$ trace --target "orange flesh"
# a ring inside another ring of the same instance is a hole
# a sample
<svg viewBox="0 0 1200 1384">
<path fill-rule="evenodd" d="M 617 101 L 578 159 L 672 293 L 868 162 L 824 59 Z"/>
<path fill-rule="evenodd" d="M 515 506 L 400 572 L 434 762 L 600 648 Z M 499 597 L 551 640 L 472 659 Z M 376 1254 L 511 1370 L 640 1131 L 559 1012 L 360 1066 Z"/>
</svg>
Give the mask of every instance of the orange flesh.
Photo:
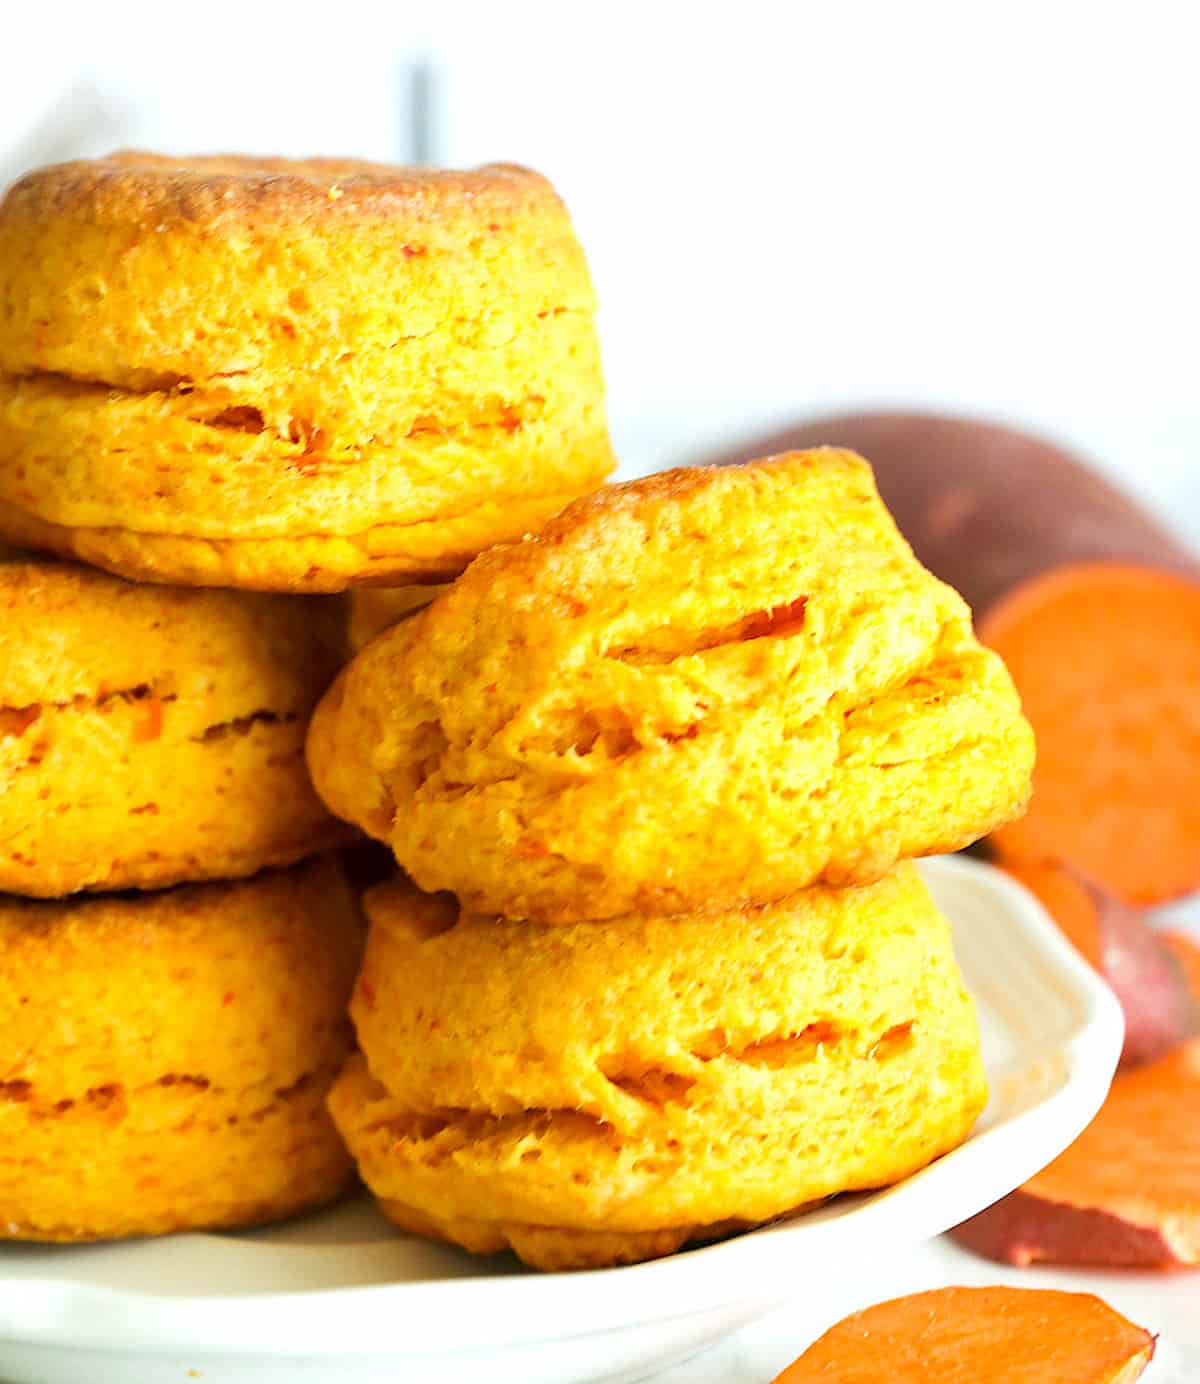
<svg viewBox="0 0 1200 1384">
<path fill-rule="evenodd" d="M 1159 1231 L 1175 1263 L 1200 1263 L 1200 1117 L 1200 1039 L 1192 1039 L 1155 1063 L 1117 1075 L 1101 1112 L 1074 1144 L 1022 1187 L 1024 1192 L 1057 1203 L 1098 1210 L 1134 1225 Z"/>
<path fill-rule="evenodd" d="M 952 1287 L 901 1298 L 866 1309 L 835 1325 L 776 1379 L 775 1384 L 920 1384 L 933 1380 L 945 1384 L 1127 1384 L 1139 1376 L 1154 1353 L 1154 1338 L 1090 1294 L 999 1287 L 981 1288 Z"/>
<path fill-rule="evenodd" d="M 1166 573 L 1120 563 L 1089 563 L 1062 567 L 1026 584 L 992 610 L 980 626 L 980 637 L 1004 657 L 1039 741 L 1033 796 L 1028 816 L 997 831 L 991 840 L 1002 859 L 1063 859 L 1131 903 L 1149 903 L 1177 897 L 1200 885 L 1200 586 Z"/>
</svg>

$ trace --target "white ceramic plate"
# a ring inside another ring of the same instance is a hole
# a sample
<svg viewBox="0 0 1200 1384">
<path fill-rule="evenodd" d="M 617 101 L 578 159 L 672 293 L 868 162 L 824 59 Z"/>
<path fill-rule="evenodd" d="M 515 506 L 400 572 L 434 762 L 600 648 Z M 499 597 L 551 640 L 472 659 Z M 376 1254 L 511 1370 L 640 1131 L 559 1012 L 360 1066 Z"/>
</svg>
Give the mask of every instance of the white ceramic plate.
<svg viewBox="0 0 1200 1384">
<path fill-rule="evenodd" d="M 959 858 L 926 862 L 923 872 L 953 927 L 958 958 L 979 1006 L 992 1101 L 965 1145 L 898 1186 L 876 1193 L 840 1197 L 796 1219 L 652 1263 L 610 1270 L 551 1275 L 528 1274 L 506 1258 L 483 1260 L 394 1233 L 364 1200 L 270 1230 L 84 1247 L 0 1247 L 0 1377 L 12 1384 L 235 1384 L 312 1381 L 567 1384 L 571 1381 L 637 1379 L 735 1329 L 803 1288 L 819 1297 L 833 1279 L 882 1255 L 927 1240 L 1006 1194 L 1063 1149 L 1091 1119 L 1107 1090 L 1123 1038 L 1120 1012 L 1112 995 L 1025 891 L 989 866 Z"/>
</svg>

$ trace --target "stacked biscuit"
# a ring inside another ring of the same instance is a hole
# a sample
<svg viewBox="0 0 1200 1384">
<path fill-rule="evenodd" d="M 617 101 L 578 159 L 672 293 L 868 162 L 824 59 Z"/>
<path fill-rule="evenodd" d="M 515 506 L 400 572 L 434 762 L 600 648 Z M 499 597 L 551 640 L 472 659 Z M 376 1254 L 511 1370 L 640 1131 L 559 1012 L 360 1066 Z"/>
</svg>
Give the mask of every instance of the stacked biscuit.
<svg viewBox="0 0 1200 1384">
<path fill-rule="evenodd" d="M 346 1186 L 352 1165 L 325 1109 L 326 1094 L 352 1043 L 345 1009 L 362 946 L 357 904 L 331 850 L 349 837 L 314 795 L 302 753 L 310 712 L 345 656 L 345 603 L 331 594 L 361 583 L 447 581 L 489 543 L 517 536 L 599 482 L 610 466 L 588 274 L 561 203 L 538 176 L 507 166 L 449 175 L 349 163 L 170 158 L 133 154 L 40 170 L 17 183 L 0 206 L 0 541 L 57 556 L 0 560 L 0 924 L 0 1237 L 76 1239 L 255 1223 L 322 1203 Z"/>
<path fill-rule="evenodd" d="M 314 715 L 307 748 L 315 785 L 332 811 L 388 844 L 408 875 L 369 891 L 366 954 L 351 1006 L 360 1044 L 331 1093 L 333 1116 L 384 1211 L 402 1227 L 486 1253 L 510 1247 L 532 1266 L 562 1268 L 636 1261 L 787 1214 L 826 1195 L 900 1180 L 964 1139 L 985 1099 L 973 1008 L 954 963 L 947 928 L 910 859 L 963 846 L 1021 811 L 1028 792 L 1034 746 L 1002 662 L 975 641 L 966 603 L 919 565 L 887 514 L 862 459 L 827 448 L 729 468 L 668 472 L 572 503 L 537 536 L 488 550 L 433 604 L 371 641 L 342 672 Z"/>
</svg>

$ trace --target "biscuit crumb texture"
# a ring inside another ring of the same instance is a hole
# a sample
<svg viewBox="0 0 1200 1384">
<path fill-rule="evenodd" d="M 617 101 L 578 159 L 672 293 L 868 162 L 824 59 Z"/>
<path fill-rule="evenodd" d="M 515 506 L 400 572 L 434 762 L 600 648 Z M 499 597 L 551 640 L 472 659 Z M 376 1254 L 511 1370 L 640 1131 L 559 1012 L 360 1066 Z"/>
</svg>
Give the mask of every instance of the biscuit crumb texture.
<svg viewBox="0 0 1200 1384">
<path fill-rule="evenodd" d="M 422 889 L 455 891 L 472 910 L 553 923 L 634 913 L 672 913 L 774 899 L 818 881 L 841 885 L 877 879 L 900 859 L 958 849 L 1022 812 L 1029 790 L 1034 740 L 1003 662 L 975 640 L 966 603 L 918 564 L 878 497 L 868 464 L 848 452 L 821 448 L 736 467 L 678 470 L 607 488 L 566 508 L 539 536 L 488 551 L 433 605 L 375 639 L 342 673 L 314 717 L 308 748 L 315 783 L 330 809 L 386 843 Z"/>
<path fill-rule="evenodd" d="M 303 743 L 312 709 L 344 657 L 345 613 L 340 600 L 136 586 L 103 573 L 59 562 L 0 558 L 0 890 L 40 897 L 250 875 L 265 866 L 285 865 L 345 840 L 348 830 L 326 813 L 309 782 Z"/>
<path fill-rule="evenodd" d="M 552 928 L 462 913 L 450 895 L 423 896 L 406 883 L 388 882 L 367 894 L 368 947 L 351 1008 L 363 1053 L 352 1058 L 330 1097 L 334 1118 L 386 1214 L 409 1230 L 487 1254 L 509 1248 L 538 1268 L 555 1269 L 633 1262 L 779 1217 L 841 1191 L 883 1186 L 911 1174 L 964 1139 L 986 1100 L 974 1008 L 952 957 L 949 930 L 911 864 L 872 885 L 838 890 L 819 887 L 764 907 L 668 918 L 632 917 Z"/>
<path fill-rule="evenodd" d="M 507 164 L 456 173 L 331 160 L 185 159 L 127 153 L 37 170 L 15 183 L 0 206 L 0 539 L 84 560 L 142 581 L 314 592 L 456 574 L 489 543 L 520 537 L 602 480 L 612 466 L 590 275 L 564 206 L 543 177 Z"/>
<path fill-rule="evenodd" d="M 248 1225 L 274 1220 L 329 1201 L 346 1187 L 352 1170 L 324 1107 L 327 1091 L 353 1040 L 343 1014 L 361 952 L 361 920 L 338 865 L 325 858 L 243 883 L 190 886 L 161 893 L 56 902 L 2 900 L 0 914 L 0 1238 L 69 1241 Z"/>
</svg>

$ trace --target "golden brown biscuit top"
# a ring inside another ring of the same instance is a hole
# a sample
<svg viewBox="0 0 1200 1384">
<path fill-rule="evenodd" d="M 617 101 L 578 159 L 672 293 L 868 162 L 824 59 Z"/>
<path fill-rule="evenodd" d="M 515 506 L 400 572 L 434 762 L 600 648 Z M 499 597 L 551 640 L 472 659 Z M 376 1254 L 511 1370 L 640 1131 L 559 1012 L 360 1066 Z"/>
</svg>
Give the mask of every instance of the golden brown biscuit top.
<svg viewBox="0 0 1200 1384">
<path fill-rule="evenodd" d="M 788 551 L 793 566 L 806 567 L 806 548 L 815 553 L 832 528 L 842 529 L 865 561 L 874 545 L 884 561 L 899 560 L 924 575 L 879 499 L 870 465 L 855 453 L 832 446 L 764 458 L 738 466 L 677 468 L 605 487 L 570 505 L 538 534 L 517 545 L 502 545 L 482 555 L 456 589 L 461 600 L 482 594 L 492 579 L 502 574 L 512 586 L 536 574 L 539 594 L 570 589 L 575 595 L 628 590 L 629 573 L 636 567 L 674 592 L 687 585 L 687 568 L 708 576 L 706 594 L 713 595 L 713 576 L 704 543 L 711 537 L 719 542 L 722 562 L 736 555 L 740 569 L 724 604 L 745 605 L 745 597 L 732 594 L 750 583 L 771 583 L 773 550 Z M 790 509 L 805 527 L 795 530 L 779 522 Z M 749 542 L 739 551 L 739 530 L 746 526 Z M 670 569 L 655 570 L 669 557 Z M 635 609 L 632 590 L 626 608 Z M 638 598 L 637 609 L 652 604 Z"/>
<path fill-rule="evenodd" d="M 241 221 L 288 223 L 402 216 L 417 221 L 464 215 L 483 223 L 491 214 L 515 215 L 541 206 L 561 211 L 561 204 L 546 178 L 518 165 L 494 164 L 462 171 L 385 165 L 350 159 L 318 158 L 301 160 L 225 154 L 177 157 L 140 151 L 120 151 L 100 159 L 73 161 L 33 170 L 13 184 L 0 210 L 0 215 L 36 221 L 82 216 L 94 223 L 130 223 L 146 225 L 160 232 L 175 223 L 217 228 Z"/>
<path fill-rule="evenodd" d="M 510 778 L 517 767 L 587 775 L 639 745 L 690 738 L 773 697 L 784 699 L 801 722 L 850 689 L 867 702 L 919 663 L 976 649 L 965 602 L 918 564 L 876 493 L 869 465 L 853 453 L 827 447 L 736 467 L 680 469 L 605 488 L 569 506 L 538 535 L 485 552 L 429 609 L 380 636 L 352 664 L 346 676 L 368 691 L 382 728 L 374 759 L 386 777 L 416 756 L 430 725 L 438 724 L 444 774 L 462 785 Z M 339 797 L 332 782 L 320 791 Z"/>
<path fill-rule="evenodd" d="M 545 178 L 504 164 L 461 173 L 317 160 L 299 163 L 233 157 L 178 159 L 135 153 L 38 169 L 18 181 L 0 204 L 0 377 L 19 412 L 45 389 L 68 407 L 90 392 L 102 402 L 114 391 L 148 396 L 146 417 L 155 421 L 181 409 L 201 422 L 295 442 L 317 437 L 340 458 L 357 459 L 359 450 L 456 425 L 486 423 L 533 394 L 543 404 L 600 384 L 582 384 L 564 354 L 582 349 L 586 376 L 594 297 L 587 267 L 565 208 Z"/>
</svg>

